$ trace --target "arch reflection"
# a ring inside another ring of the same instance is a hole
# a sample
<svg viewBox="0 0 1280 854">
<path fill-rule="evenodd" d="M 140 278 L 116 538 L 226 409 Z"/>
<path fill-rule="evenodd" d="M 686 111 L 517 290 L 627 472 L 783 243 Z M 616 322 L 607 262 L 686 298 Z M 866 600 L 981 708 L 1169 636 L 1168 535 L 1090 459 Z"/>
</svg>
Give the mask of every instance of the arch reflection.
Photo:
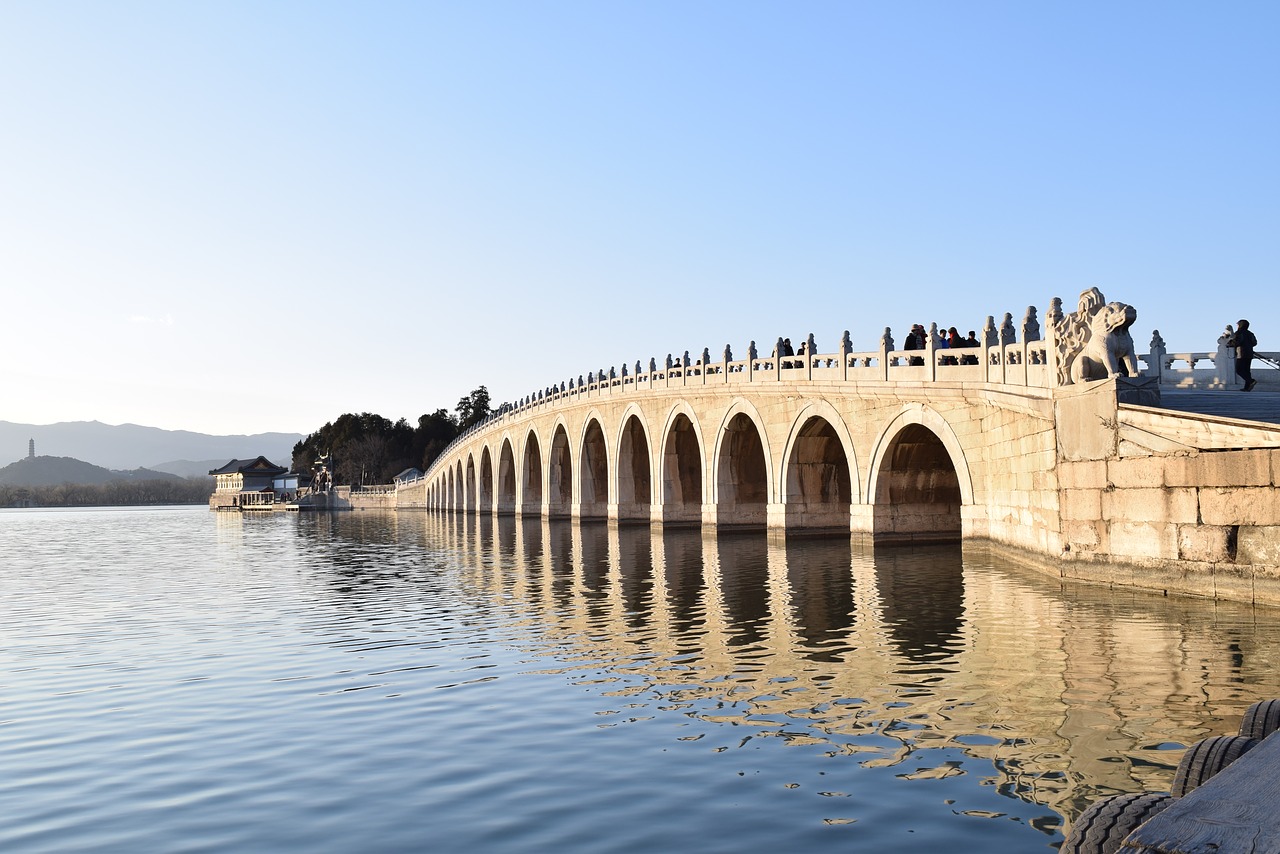
<svg viewBox="0 0 1280 854">
<path fill-rule="evenodd" d="M 906 781 L 973 775 L 1009 798 L 1045 807 L 1040 823 L 1049 831 L 1103 794 L 1167 788 L 1178 754 L 1161 746 L 1232 731 L 1245 707 L 1261 695 L 1280 696 L 1280 679 L 1270 666 L 1280 629 L 1241 606 L 1219 603 L 1209 612 L 1200 602 L 1060 584 L 1002 562 L 996 555 L 941 546 L 907 550 L 877 549 L 846 538 L 771 538 L 763 534 L 639 527 L 447 514 L 381 519 L 375 514 L 318 515 L 294 523 L 298 541 L 334 594 L 361 600 L 365 612 L 417 601 L 417 590 L 452 588 L 459 599 L 503 617 L 509 638 L 530 626 L 529 652 L 556 668 L 612 673 L 631 703 L 660 710 L 678 702 L 680 714 L 714 728 L 727 720 L 751 733 L 814 746 L 857 767 L 889 768 Z"/>
</svg>

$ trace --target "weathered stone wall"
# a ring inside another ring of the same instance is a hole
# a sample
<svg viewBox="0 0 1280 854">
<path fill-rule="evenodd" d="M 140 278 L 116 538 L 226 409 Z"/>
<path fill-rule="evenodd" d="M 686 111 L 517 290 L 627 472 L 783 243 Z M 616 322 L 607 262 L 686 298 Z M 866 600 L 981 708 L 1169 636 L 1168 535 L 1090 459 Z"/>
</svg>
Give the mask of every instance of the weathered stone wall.
<svg viewBox="0 0 1280 854">
<path fill-rule="evenodd" d="M 1067 547 L 1063 575 L 1147 588 L 1179 591 L 1220 598 L 1280 604 L 1280 501 L 1276 500 L 1280 483 L 1280 451 L 1271 448 L 1122 457 L 1060 464 L 1062 515 Z"/>
<path fill-rule="evenodd" d="M 401 487 L 396 489 L 394 505 L 398 509 L 424 509 L 428 507 L 427 482 L 422 480 L 405 487 Z"/>
<path fill-rule="evenodd" d="M 364 491 L 352 488 L 347 496 L 349 503 L 349 509 L 356 510 L 376 510 L 397 509 L 396 493 L 393 489 Z"/>
</svg>

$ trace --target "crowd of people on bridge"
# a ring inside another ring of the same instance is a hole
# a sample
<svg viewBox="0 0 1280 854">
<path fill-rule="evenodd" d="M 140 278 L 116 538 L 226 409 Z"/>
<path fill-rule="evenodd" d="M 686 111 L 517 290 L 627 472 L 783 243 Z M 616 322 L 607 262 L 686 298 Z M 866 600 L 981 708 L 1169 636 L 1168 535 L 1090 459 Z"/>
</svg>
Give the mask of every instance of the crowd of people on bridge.
<svg viewBox="0 0 1280 854">
<path fill-rule="evenodd" d="M 937 349 L 959 349 L 976 348 L 980 346 L 974 330 L 969 331 L 967 337 L 962 337 L 955 326 L 946 327 L 945 333 L 940 334 Z M 914 324 L 907 336 L 903 349 L 911 351 L 928 349 L 929 333 L 922 324 Z M 974 365 L 979 364 L 978 356 L 972 354 L 950 355 L 945 353 L 941 358 L 941 365 Z M 910 356 L 908 363 L 912 365 L 924 365 L 924 359 L 920 356 Z"/>
</svg>

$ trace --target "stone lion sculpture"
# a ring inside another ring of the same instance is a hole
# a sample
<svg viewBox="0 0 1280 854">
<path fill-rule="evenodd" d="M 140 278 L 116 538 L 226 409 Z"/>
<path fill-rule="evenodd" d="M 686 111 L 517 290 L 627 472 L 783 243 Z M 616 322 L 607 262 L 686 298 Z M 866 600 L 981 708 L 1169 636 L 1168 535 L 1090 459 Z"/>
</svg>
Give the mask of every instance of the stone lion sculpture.
<svg viewBox="0 0 1280 854">
<path fill-rule="evenodd" d="M 1055 297 L 1047 318 L 1055 333 L 1057 360 L 1058 383 L 1062 385 L 1127 375 L 1138 376 L 1137 358 L 1129 328 L 1136 319 L 1136 309 L 1129 305 L 1117 302 L 1108 303 L 1099 289 L 1089 288 L 1081 293 L 1077 311 L 1065 315 L 1061 310 L 1061 301 Z"/>
<path fill-rule="evenodd" d="M 1081 352 L 1072 365 L 1072 379 L 1075 383 L 1125 376 L 1137 376 L 1139 372 L 1136 353 L 1130 329 L 1136 320 L 1136 310 L 1133 306 L 1118 302 L 1111 302 L 1100 307 L 1089 322 L 1090 334 Z"/>
</svg>

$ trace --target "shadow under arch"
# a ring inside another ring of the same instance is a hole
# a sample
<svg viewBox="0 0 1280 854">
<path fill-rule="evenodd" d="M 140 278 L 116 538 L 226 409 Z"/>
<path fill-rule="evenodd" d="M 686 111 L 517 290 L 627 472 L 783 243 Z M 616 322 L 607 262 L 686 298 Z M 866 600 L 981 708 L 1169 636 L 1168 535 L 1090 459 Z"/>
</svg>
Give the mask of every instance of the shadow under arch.
<svg viewBox="0 0 1280 854">
<path fill-rule="evenodd" d="M 664 524 L 697 525 L 702 522 L 702 506 L 705 500 L 704 487 L 704 444 L 696 413 L 683 401 L 671 410 L 665 425 L 662 440 L 660 466 L 660 511 L 653 517 Z"/>
<path fill-rule="evenodd" d="M 522 458 L 520 480 L 520 502 L 519 507 L 522 513 L 541 513 L 543 498 L 542 477 L 542 463 L 541 450 L 536 433 L 531 429 L 527 434 Z"/>
<path fill-rule="evenodd" d="M 616 486 L 617 516 L 619 520 L 649 521 L 653 495 L 652 484 L 651 443 L 647 426 L 638 408 L 633 403 L 624 414 L 617 442 L 618 454 L 616 465 Z"/>
<path fill-rule="evenodd" d="M 584 424 L 579 455 L 579 492 L 575 515 L 584 519 L 602 519 L 608 516 L 609 457 L 607 444 L 600 416 L 593 412 Z"/>
<path fill-rule="evenodd" d="M 466 476 L 463 499 L 463 509 L 470 514 L 476 512 L 476 466 L 474 456 L 469 454 L 467 458 L 466 471 Z"/>
<path fill-rule="evenodd" d="M 493 500 L 493 488 L 494 482 L 492 456 L 489 446 L 485 445 L 482 449 L 481 456 L 477 498 L 477 508 L 480 513 L 492 513 L 494 509 Z"/>
<path fill-rule="evenodd" d="M 501 445 L 496 476 L 496 502 L 495 509 L 498 514 L 510 515 L 515 512 L 516 502 L 516 477 L 514 453 L 510 437 L 504 436 Z"/>
<path fill-rule="evenodd" d="M 877 441 L 870 469 L 866 494 L 872 507 L 872 531 L 877 542 L 956 542 L 962 538 L 963 530 L 961 506 L 973 503 L 972 480 L 962 447 L 950 425 L 935 411 L 920 404 L 911 404 L 891 421 Z"/>
<path fill-rule="evenodd" d="M 547 502 L 547 515 L 552 518 L 566 518 L 571 515 L 572 503 L 572 472 L 573 466 L 567 429 L 563 422 L 558 422 L 553 430 L 548 457 Z"/>
<path fill-rule="evenodd" d="M 798 529 L 850 531 L 851 505 L 860 499 L 860 485 L 853 445 L 843 420 L 834 408 L 825 402 L 814 402 L 804 407 L 793 422 L 783 457 L 782 502 L 786 508 L 786 528 Z"/>
<path fill-rule="evenodd" d="M 747 402 L 740 400 L 735 402 L 726 415 L 718 435 L 715 459 L 715 497 L 717 525 L 723 527 L 753 527 L 766 525 L 769 499 L 774 494 L 771 464 L 763 421 L 756 410 Z"/>
</svg>

